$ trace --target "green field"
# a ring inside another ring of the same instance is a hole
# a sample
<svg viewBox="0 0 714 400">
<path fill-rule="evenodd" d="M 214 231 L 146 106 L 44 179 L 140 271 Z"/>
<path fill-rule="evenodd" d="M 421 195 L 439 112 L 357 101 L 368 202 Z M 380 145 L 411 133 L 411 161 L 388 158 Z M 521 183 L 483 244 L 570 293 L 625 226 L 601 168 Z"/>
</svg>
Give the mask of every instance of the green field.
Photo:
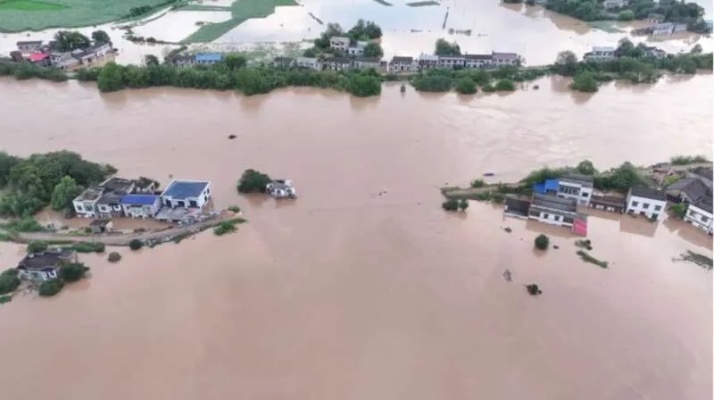
<svg viewBox="0 0 714 400">
<path fill-rule="evenodd" d="M 298 4 L 293 0 L 239 0 L 230 6 L 233 18 L 227 21 L 219 23 L 211 23 L 204 25 L 197 31 L 182 42 L 187 43 L 204 43 L 214 41 L 223 35 L 247 20 L 254 18 L 264 18 L 274 13 L 277 6 L 294 6 Z"/>
<path fill-rule="evenodd" d="M 56 27 L 71 27 L 90 26 L 118 20 L 129 14 L 130 8 L 142 6 L 156 6 L 165 2 L 166 0 L 22 0 L 0 0 L 0 31 L 13 32 L 28 30 L 39 30 Z"/>
</svg>

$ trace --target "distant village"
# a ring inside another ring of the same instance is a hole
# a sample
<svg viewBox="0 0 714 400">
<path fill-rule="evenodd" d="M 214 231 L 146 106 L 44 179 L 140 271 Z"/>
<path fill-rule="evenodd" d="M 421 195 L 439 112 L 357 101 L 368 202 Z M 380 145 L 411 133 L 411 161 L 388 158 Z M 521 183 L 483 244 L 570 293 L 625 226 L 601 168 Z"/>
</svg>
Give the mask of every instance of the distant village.
<svg viewBox="0 0 714 400">
<path fill-rule="evenodd" d="M 101 58 L 113 53 L 114 51 L 109 42 L 94 42 L 89 47 L 82 49 L 77 49 L 70 51 L 59 51 L 57 48 L 57 42 L 53 40 L 48 42 L 38 40 L 36 41 L 17 41 L 17 50 L 10 52 L 10 58 L 17 62 L 28 61 L 36 65 L 56 68 L 62 70 L 69 70 L 82 65 L 89 65 Z"/>
<path fill-rule="evenodd" d="M 667 165 L 653 167 L 652 174 L 661 177 L 676 177 L 676 181 L 662 189 L 640 186 L 630 188 L 626 195 L 614 192 L 603 193 L 594 189 L 592 176 L 572 173 L 556 179 L 550 179 L 532 186 L 533 196 L 529 199 L 522 199 L 514 196 L 505 198 L 504 215 L 517 218 L 531 219 L 546 223 L 570 228 L 573 233 L 582 236 L 587 236 L 587 214 L 578 211 L 578 206 L 587 207 L 610 212 L 643 216 L 654 222 L 661 221 L 667 209 L 668 203 L 686 205 L 686 211 L 683 220 L 711 235 L 714 227 L 714 217 L 712 209 L 712 180 L 713 172 L 711 167 L 699 167 L 683 171 L 676 171 Z"/>
</svg>

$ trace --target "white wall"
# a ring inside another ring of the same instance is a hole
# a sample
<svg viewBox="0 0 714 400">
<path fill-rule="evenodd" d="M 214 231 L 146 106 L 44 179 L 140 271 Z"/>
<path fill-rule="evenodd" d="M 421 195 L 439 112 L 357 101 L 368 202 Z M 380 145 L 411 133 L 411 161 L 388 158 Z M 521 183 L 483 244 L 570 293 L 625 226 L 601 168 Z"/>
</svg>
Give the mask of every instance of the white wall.
<svg viewBox="0 0 714 400">
<path fill-rule="evenodd" d="M 661 201 L 629 195 L 627 199 L 626 208 L 626 212 L 645 216 L 651 219 L 656 215 L 656 220 L 661 220 L 665 212 L 666 206 L 666 201 Z"/>
<path fill-rule="evenodd" d="M 714 216 L 706 211 L 698 208 L 694 205 L 690 205 L 685 216 L 684 220 L 690 223 L 707 232 L 712 232 L 713 220 Z"/>
</svg>

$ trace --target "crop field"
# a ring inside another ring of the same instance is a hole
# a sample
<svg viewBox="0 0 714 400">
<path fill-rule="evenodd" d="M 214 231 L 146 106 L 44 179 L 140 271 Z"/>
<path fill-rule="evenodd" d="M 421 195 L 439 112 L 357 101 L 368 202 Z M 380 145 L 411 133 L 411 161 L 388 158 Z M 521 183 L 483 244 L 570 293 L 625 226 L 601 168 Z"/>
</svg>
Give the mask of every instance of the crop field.
<svg viewBox="0 0 714 400">
<path fill-rule="evenodd" d="M 218 23 L 212 23 L 204 25 L 197 31 L 182 42 L 187 43 L 204 43 L 214 41 L 237 26 L 249 19 L 256 18 L 264 18 L 274 13 L 277 6 L 295 6 L 298 4 L 293 0 L 239 0 L 230 6 L 233 18 L 227 21 Z"/>
<path fill-rule="evenodd" d="M 131 8 L 143 6 L 156 6 L 165 2 L 167 0 L 0 0 L 0 31 L 13 32 L 28 30 L 41 30 L 49 28 L 90 26 L 109 22 L 120 19 L 128 15 Z"/>
</svg>

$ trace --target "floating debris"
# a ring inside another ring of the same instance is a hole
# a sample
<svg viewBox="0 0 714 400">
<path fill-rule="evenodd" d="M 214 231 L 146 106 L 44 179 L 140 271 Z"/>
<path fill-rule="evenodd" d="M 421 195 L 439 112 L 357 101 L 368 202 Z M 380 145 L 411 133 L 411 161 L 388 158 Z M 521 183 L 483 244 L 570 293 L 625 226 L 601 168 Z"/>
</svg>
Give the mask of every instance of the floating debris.
<svg viewBox="0 0 714 400">
<path fill-rule="evenodd" d="M 232 134 L 228 136 L 228 139 L 232 140 L 236 138 L 237 136 L 234 134 Z"/>
<path fill-rule="evenodd" d="M 538 90 L 539 89 L 539 85 L 534 85 L 533 88 L 534 90 Z"/>
<path fill-rule="evenodd" d="M 542 292 L 537 284 L 530 284 L 525 286 L 529 294 L 533 296 L 537 296 L 541 294 L 542 294 Z"/>
<path fill-rule="evenodd" d="M 709 270 L 712 270 L 714 262 L 712 258 L 704 255 L 693 252 L 688 250 L 686 254 L 681 254 L 681 258 L 673 258 L 672 261 L 686 261 L 694 263 L 700 266 Z"/>
<path fill-rule="evenodd" d="M 502 275 L 507 282 L 512 282 L 512 274 L 510 270 L 506 269 Z"/>
<path fill-rule="evenodd" d="M 505 232 L 510 233 L 512 232 L 512 229 L 509 227 L 505 227 L 504 230 Z"/>
</svg>

